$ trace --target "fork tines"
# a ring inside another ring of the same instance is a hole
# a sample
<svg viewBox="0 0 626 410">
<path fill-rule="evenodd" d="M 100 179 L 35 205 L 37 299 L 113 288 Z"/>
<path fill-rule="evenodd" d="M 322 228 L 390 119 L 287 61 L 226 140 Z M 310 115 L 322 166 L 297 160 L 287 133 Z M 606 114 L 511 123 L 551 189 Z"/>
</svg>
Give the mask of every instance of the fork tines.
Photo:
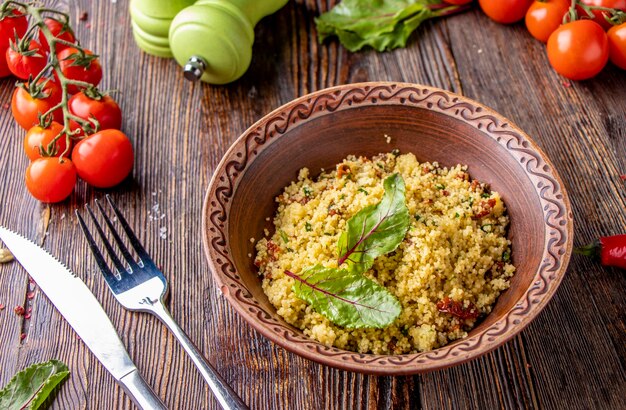
<svg viewBox="0 0 626 410">
<path fill-rule="evenodd" d="M 98 200 L 95 201 L 100 214 L 127 265 L 123 264 L 89 205 L 85 204 L 88 213 L 107 253 L 116 269 L 111 270 L 85 222 L 77 209 L 75 212 L 82 230 L 88 242 L 89 246 L 104 277 L 112 291 L 117 294 L 123 292 L 152 278 L 154 275 L 144 268 L 154 268 L 154 264 L 121 213 L 107 194 L 106 199 L 123 229 L 132 247 L 139 257 L 139 261 L 135 261 L 107 214 Z"/>
</svg>

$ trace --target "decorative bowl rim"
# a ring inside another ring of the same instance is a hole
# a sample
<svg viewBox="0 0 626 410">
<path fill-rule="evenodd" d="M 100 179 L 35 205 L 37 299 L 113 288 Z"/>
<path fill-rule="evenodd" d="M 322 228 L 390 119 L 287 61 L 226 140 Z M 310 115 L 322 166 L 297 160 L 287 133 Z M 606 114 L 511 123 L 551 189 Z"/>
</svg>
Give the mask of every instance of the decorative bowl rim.
<svg viewBox="0 0 626 410">
<path fill-rule="evenodd" d="M 379 375 L 407 375 L 437 370 L 465 362 L 490 352 L 515 336 L 535 318 L 555 293 L 566 271 L 573 247 L 573 221 L 570 202 L 562 181 L 548 157 L 527 134 L 495 111 L 469 98 L 430 86 L 397 82 L 370 82 L 341 85 L 320 90 L 292 100 L 264 116 L 237 138 L 217 166 L 207 189 L 202 212 L 202 235 L 204 251 L 213 276 L 231 305 L 253 328 L 272 341 L 292 352 L 319 363 L 346 370 Z M 492 138 L 520 163 L 526 174 L 530 178 L 543 206 L 545 233 L 542 261 L 528 289 L 521 295 L 516 304 L 492 325 L 466 337 L 434 350 L 420 353 L 397 355 L 362 354 L 323 345 L 304 335 L 297 329 L 265 312 L 243 283 L 230 256 L 228 233 L 228 215 L 238 182 L 251 162 L 275 140 L 280 138 L 290 129 L 308 120 L 336 112 L 369 105 L 401 105 L 431 110 L 467 123 Z"/>
</svg>

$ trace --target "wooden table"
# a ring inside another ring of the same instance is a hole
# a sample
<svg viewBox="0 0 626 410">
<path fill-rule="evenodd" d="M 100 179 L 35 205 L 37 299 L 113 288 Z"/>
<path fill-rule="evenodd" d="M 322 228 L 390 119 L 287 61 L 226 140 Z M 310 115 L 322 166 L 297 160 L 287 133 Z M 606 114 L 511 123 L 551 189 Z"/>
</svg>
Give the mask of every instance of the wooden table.
<svg viewBox="0 0 626 410">
<path fill-rule="evenodd" d="M 524 129 L 544 149 L 563 178 L 573 204 L 577 246 L 601 236 L 626 231 L 626 185 L 618 176 L 626 172 L 626 73 L 610 65 L 594 80 L 572 83 L 556 75 L 549 66 L 543 45 L 531 38 L 522 24 L 498 26 L 477 10 L 423 25 L 411 38 L 407 48 L 387 53 L 349 53 L 335 42 L 318 45 L 313 18 L 336 1 L 295 0 L 257 26 L 252 67 L 242 79 L 224 87 L 184 81 L 179 65 L 141 53 L 132 40 L 127 1 L 77 1 L 59 5 L 70 12 L 82 43 L 102 56 L 104 88 L 120 90 L 114 94 L 124 111 L 124 131 L 133 139 L 137 158 L 132 179 L 110 192 L 170 281 L 172 314 L 252 409 L 391 408 L 626 408 L 626 276 L 622 270 L 604 268 L 590 260 L 574 255 L 559 291 L 539 317 L 515 338 L 488 355 L 456 368 L 412 377 L 374 377 L 334 370 L 303 359 L 267 341 L 240 319 L 221 294 L 209 272 L 201 246 L 200 218 L 203 197 L 216 163 L 238 135 L 267 112 L 303 94 L 334 85 L 371 80 L 389 80 L 427 84 L 460 93 L 492 107 Z M 108 291 L 79 231 L 74 209 L 105 194 L 80 182 L 69 201 L 49 206 L 35 201 L 24 188 L 23 175 L 28 162 L 20 146 L 25 131 L 18 128 L 7 108 L 15 79 L 0 81 L 0 100 L 4 106 L 0 121 L 1 147 L 0 223 L 37 241 L 78 273 L 101 301 L 142 373 L 171 409 L 218 408 L 202 378 L 169 332 L 153 317 L 124 311 Z M 0 302 L 7 308 L 0 312 L 0 385 L 4 385 L 14 373 L 32 363 L 58 357 L 69 365 L 72 376 L 59 391 L 52 408 L 132 408 L 131 402 L 40 291 L 30 300 L 28 276 L 17 262 L 0 266 Z M 33 308 L 29 320 L 14 314 L 16 304 Z M 87 21 L 77 21 L 82 12 L 88 12 Z"/>
</svg>

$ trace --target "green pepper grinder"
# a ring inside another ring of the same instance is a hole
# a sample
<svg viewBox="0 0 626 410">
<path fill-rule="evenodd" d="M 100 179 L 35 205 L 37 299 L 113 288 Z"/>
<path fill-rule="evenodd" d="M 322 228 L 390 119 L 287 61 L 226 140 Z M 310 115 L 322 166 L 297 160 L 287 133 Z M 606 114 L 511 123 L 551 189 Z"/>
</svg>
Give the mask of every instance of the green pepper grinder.
<svg viewBox="0 0 626 410">
<path fill-rule="evenodd" d="M 184 9 L 178 13 L 172 22 L 169 34 L 170 46 L 175 59 L 184 69 L 185 78 L 193 81 L 200 80 L 213 84 L 224 84 L 234 81 L 243 75 L 250 65 L 254 38 L 254 27 L 260 19 L 277 11 L 286 4 L 289 0 L 199 0 L 195 4 Z"/>
<path fill-rule="evenodd" d="M 174 17 L 183 9 L 194 4 L 195 0 L 131 0 L 129 5 L 133 34 L 136 42 L 141 49 L 150 54 L 160 57 L 173 57 L 169 44 L 169 31 L 171 23 Z"/>
</svg>

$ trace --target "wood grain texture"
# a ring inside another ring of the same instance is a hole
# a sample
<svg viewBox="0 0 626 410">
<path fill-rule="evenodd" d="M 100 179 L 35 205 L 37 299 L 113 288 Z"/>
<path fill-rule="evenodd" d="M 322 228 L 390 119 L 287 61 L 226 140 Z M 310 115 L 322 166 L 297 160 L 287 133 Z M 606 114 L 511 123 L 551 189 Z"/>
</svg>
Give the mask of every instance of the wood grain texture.
<svg viewBox="0 0 626 410">
<path fill-rule="evenodd" d="M 411 38 L 407 49 L 386 53 L 367 51 L 351 54 L 334 42 L 318 45 L 312 19 L 337 1 L 296 0 L 258 25 L 251 69 L 236 83 L 221 87 L 185 82 L 176 63 L 142 54 L 133 43 L 126 0 L 52 2 L 70 11 L 81 42 L 103 56 L 104 88 L 121 90 L 115 95 L 124 111 L 124 130 L 133 140 L 137 157 L 133 178 L 110 192 L 170 281 L 170 305 L 173 316 L 253 409 L 521 408 L 626 408 L 626 275 L 575 255 L 559 291 L 538 318 L 515 339 L 488 355 L 463 366 L 415 377 L 374 377 L 333 370 L 295 356 L 259 336 L 236 315 L 212 281 L 200 245 L 201 202 L 213 170 L 234 139 L 262 115 L 300 95 L 329 86 L 360 81 L 407 81 L 440 87 L 476 99 L 514 121 L 544 149 L 563 178 L 573 204 L 577 246 L 602 235 L 623 233 L 626 226 L 626 189 L 618 174 L 626 174 L 626 74 L 611 65 L 593 81 L 566 83 L 549 68 L 543 47 L 529 36 L 522 25 L 502 26 L 491 22 L 477 10 L 423 25 Z M 152 317 L 123 311 L 105 286 L 79 232 L 72 210 L 107 193 L 79 184 L 70 201 L 48 207 L 32 199 L 21 182 L 27 162 L 20 145 L 24 132 L 14 123 L 6 106 L 10 101 L 14 79 L 0 80 L 0 112 L 1 148 L 0 223 L 38 241 L 45 237 L 45 247 L 81 276 L 102 303 L 139 368 L 171 409 L 218 408 L 206 385 L 173 337 Z M 72 374 L 52 405 L 54 409 L 133 408 L 128 399 L 41 292 L 35 292 L 30 321 L 13 315 L 13 306 L 26 304 L 29 279 L 17 263 L 0 266 L 0 323 L 0 385 L 4 385 L 16 371 L 34 362 L 57 358 L 69 364 Z M 51 219 L 44 237 L 41 219 L 49 207 Z M 77 22 L 82 11 L 88 11 L 88 22 Z M 163 226 L 168 231 L 165 240 L 158 235 Z M 19 342 L 23 329 L 28 337 Z"/>
</svg>

